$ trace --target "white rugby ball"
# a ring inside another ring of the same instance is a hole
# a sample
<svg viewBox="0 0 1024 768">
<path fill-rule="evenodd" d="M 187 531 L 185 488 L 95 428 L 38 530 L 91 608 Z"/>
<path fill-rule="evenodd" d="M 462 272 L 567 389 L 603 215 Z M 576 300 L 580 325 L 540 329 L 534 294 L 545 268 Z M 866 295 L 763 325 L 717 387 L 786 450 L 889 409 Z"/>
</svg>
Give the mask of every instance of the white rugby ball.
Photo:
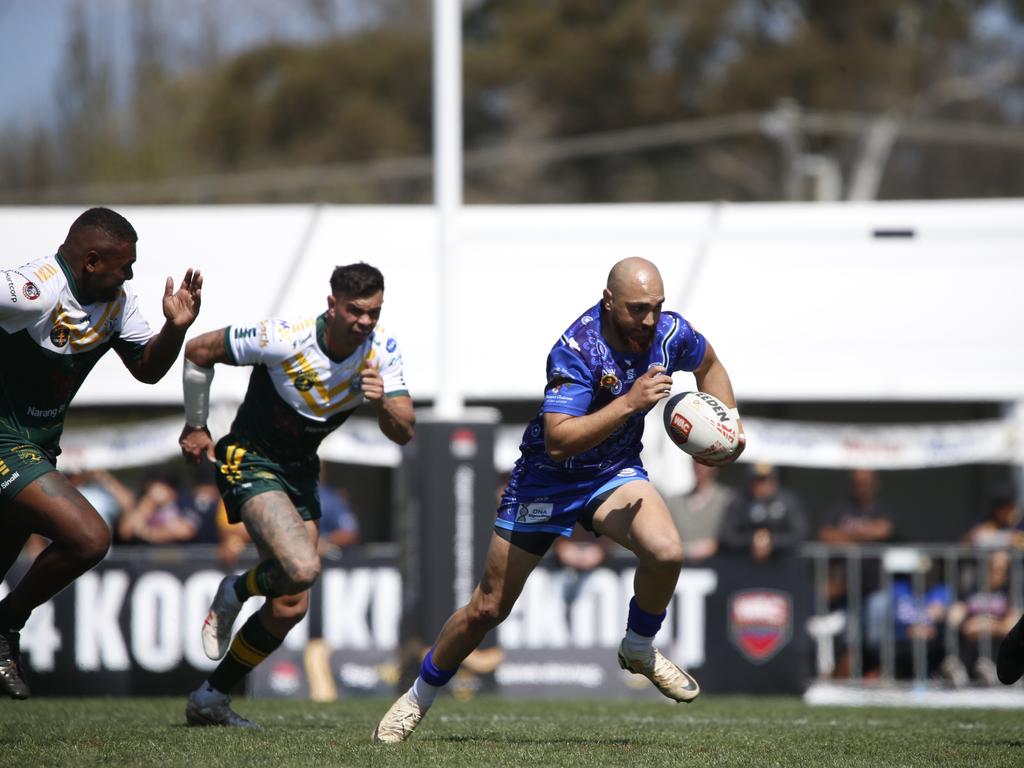
<svg viewBox="0 0 1024 768">
<path fill-rule="evenodd" d="M 678 394 L 670 398 L 666 403 L 664 411 L 664 424 L 668 436 L 678 447 L 691 456 L 717 461 L 728 457 L 737 450 L 739 442 L 739 432 L 738 425 L 726 406 L 716 398 L 704 392 L 692 391 Z"/>
</svg>

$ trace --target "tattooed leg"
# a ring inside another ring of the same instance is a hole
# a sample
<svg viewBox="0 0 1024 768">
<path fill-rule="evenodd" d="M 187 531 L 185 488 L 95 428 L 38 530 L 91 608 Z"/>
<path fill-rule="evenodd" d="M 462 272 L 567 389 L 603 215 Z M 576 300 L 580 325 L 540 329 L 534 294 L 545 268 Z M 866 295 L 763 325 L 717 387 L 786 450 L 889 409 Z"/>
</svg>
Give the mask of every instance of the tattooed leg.
<svg viewBox="0 0 1024 768">
<path fill-rule="evenodd" d="M 281 595 L 267 599 L 259 611 L 262 624 L 275 636 L 283 639 L 291 629 L 303 619 L 308 609 L 309 595 L 309 589 L 297 593 Z M 304 520 L 303 524 L 312 542 L 315 551 L 317 546 L 319 530 L 317 522 Z M 272 555 L 261 549 L 261 557 L 265 558 Z"/>
<path fill-rule="evenodd" d="M 317 580 L 320 570 L 320 562 L 315 539 L 285 493 L 274 491 L 257 495 L 245 502 L 240 511 L 241 518 L 264 560 L 272 560 L 272 565 L 268 567 L 267 576 L 271 593 L 277 595 L 290 595 L 304 592 Z"/>
<path fill-rule="evenodd" d="M 37 606 L 47 601 L 103 559 L 110 546 L 111 533 L 103 519 L 71 483 L 57 471 L 43 475 L 25 487 L 5 509 L 6 523 L 18 531 L 42 534 L 52 542 L 36 559 L 18 584 L 3 601 L 7 611 L 26 617 Z"/>
</svg>

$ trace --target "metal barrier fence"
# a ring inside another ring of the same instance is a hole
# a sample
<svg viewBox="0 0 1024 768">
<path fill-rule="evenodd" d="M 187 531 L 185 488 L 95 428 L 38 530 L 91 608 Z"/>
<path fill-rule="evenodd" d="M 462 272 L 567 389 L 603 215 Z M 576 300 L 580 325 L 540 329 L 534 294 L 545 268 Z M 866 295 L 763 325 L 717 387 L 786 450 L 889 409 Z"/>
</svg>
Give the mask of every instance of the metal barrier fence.
<svg viewBox="0 0 1024 768">
<path fill-rule="evenodd" d="M 957 545 L 904 544 L 898 545 L 828 545 L 812 543 L 803 546 L 800 553 L 812 563 L 814 595 L 808 630 L 816 645 L 815 669 L 818 679 L 846 679 L 856 682 L 877 678 L 882 681 L 907 680 L 919 683 L 935 680 L 958 688 L 974 683 L 995 685 L 994 658 L 1002 636 L 1020 614 L 1024 583 L 1024 551 L 1012 548 L 980 548 Z"/>
</svg>

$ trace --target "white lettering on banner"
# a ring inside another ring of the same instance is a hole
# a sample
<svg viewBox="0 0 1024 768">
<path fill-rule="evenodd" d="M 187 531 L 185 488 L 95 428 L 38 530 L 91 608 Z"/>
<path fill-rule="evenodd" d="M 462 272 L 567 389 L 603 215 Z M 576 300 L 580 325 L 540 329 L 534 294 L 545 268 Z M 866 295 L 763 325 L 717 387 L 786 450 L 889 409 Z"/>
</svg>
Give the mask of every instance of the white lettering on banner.
<svg viewBox="0 0 1024 768">
<path fill-rule="evenodd" d="M 219 662 L 211 660 L 206 656 L 202 646 L 201 632 L 196 629 L 201 626 L 224 573 L 212 570 L 203 570 L 193 574 L 186 580 L 182 603 L 183 649 L 185 660 L 192 666 L 201 670 L 212 670 Z"/>
<path fill-rule="evenodd" d="M 674 611 L 674 620 L 675 638 L 671 658 L 683 666 L 697 667 L 703 665 L 706 659 L 705 652 L 706 620 L 706 598 L 717 590 L 717 573 L 709 569 L 688 569 L 682 571 L 675 593 L 676 597 L 669 611 Z M 666 617 L 667 624 L 671 617 Z"/>
<path fill-rule="evenodd" d="M 322 608 L 324 641 L 333 649 L 352 649 L 363 650 L 374 649 L 389 650 L 397 647 L 398 624 L 401 608 L 401 579 L 396 567 L 378 568 L 328 569 L 322 577 L 323 601 Z"/>
<path fill-rule="evenodd" d="M 182 657 L 182 585 L 178 578 L 168 572 L 152 571 L 141 576 L 134 585 L 131 597 L 131 646 L 134 659 L 143 669 L 154 672 L 165 672 L 177 666 Z"/>
<path fill-rule="evenodd" d="M 303 651 L 309 643 L 309 635 L 310 617 L 308 611 L 304 618 L 288 632 L 283 645 L 290 650 L 299 651 Z"/>
<path fill-rule="evenodd" d="M 376 648 L 391 649 L 398 647 L 398 636 L 401 612 L 401 576 L 398 570 L 393 568 L 376 568 L 374 572 L 374 597 L 371 603 L 371 619 Z"/>
<path fill-rule="evenodd" d="M 577 594 L 570 606 L 570 622 L 575 647 L 583 648 L 615 646 L 622 639 L 623 626 L 620 620 L 618 579 L 614 573 L 607 569 L 600 569 L 579 575 L 575 588 Z M 567 577 L 572 578 L 574 574 L 568 573 Z"/>
<path fill-rule="evenodd" d="M 473 547 L 474 489 L 475 473 L 471 465 L 460 465 L 454 472 L 454 500 L 455 510 L 453 596 L 455 605 L 462 606 L 468 604 L 474 585 Z"/>
<path fill-rule="evenodd" d="M 510 616 L 498 628 L 499 644 L 507 649 L 616 647 L 622 637 L 626 622 L 629 601 L 633 594 L 634 568 L 619 572 L 599 567 L 573 586 L 575 575 L 571 571 L 537 569 L 531 575 Z M 656 643 L 673 648 L 673 659 L 685 665 L 698 666 L 705 662 L 706 597 L 717 589 L 717 575 L 710 569 L 687 569 L 682 572 L 664 623 L 656 638 Z"/>
<path fill-rule="evenodd" d="M 110 570 L 99 574 L 92 572 L 85 573 L 75 581 L 75 657 L 77 667 L 83 671 L 96 671 L 102 669 L 122 671 L 130 669 L 130 659 L 118 621 L 119 616 L 129 584 L 129 574 L 120 570 Z"/>
<path fill-rule="evenodd" d="M 55 664 L 55 654 L 62 648 L 62 640 L 60 632 L 56 629 L 54 604 L 48 601 L 34 610 L 21 633 L 21 649 L 29 653 L 32 669 L 41 672 L 48 672 L 53 671 Z"/>
</svg>

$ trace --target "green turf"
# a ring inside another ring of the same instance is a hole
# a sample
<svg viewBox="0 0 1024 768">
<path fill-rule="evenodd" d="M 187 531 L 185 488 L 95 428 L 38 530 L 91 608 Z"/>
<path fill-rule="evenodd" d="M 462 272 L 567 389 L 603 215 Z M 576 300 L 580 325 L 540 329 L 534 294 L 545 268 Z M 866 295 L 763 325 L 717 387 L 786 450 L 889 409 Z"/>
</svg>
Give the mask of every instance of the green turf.
<svg viewBox="0 0 1024 768">
<path fill-rule="evenodd" d="M 182 699 L 40 699 L 0 702 L 0 766 L 187 766 L 191 768 L 314 767 L 332 765 L 452 768 L 492 766 L 543 768 L 550 766 L 814 766 L 1024 766 L 1024 714 L 1012 711 L 810 708 L 793 698 L 706 697 L 688 706 L 657 702 L 583 701 L 515 701 L 486 698 L 464 703 L 442 698 L 409 742 L 402 745 L 373 745 L 369 735 L 389 701 L 351 700 L 328 704 L 238 699 L 236 709 L 262 724 L 260 732 L 184 727 Z"/>
</svg>

